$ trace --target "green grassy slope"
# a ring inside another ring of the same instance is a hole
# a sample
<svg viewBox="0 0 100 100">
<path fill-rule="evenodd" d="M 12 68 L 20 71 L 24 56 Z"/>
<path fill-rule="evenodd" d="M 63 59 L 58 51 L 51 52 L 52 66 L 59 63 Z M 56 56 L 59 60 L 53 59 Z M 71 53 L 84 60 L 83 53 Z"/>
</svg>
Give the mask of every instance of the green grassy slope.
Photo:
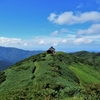
<svg viewBox="0 0 100 100">
<path fill-rule="evenodd" d="M 100 74 L 97 70 L 93 70 L 95 69 L 91 67 L 87 65 L 87 66 L 83 64 L 80 64 L 80 66 L 77 65 L 71 66 L 70 67 L 74 73 L 78 76 L 80 80 L 82 85 L 84 85 L 90 83 L 99 83 L 100 81 Z"/>
<path fill-rule="evenodd" d="M 99 69 L 100 67 L 100 53 L 91 52 L 83 51 L 78 51 L 80 52 L 70 53 L 70 54 L 77 57 L 82 59 L 89 64 L 91 65 L 89 66 L 95 66 L 95 69 Z"/>
<path fill-rule="evenodd" d="M 0 73 L 0 100 L 43 100 L 68 100 L 65 98 L 69 98 L 69 100 L 71 100 L 72 97 L 73 99 L 74 100 L 78 100 L 78 98 L 83 98 L 85 97 L 80 97 L 81 92 L 84 85 L 92 83 L 99 83 L 100 81 L 100 76 L 99 72 L 100 70 L 96 70 L 95 67 L 96 66 L 90 66 L 90 63 L 89 63 L 83 59 L 80 58 L 63 52 L 57 52 L 53 54 L 48 54 L 45 52 L 34 56 L 32 56 L 20 62 L 19 62 L 7 69 L 3 72 Z"/>
</svg>

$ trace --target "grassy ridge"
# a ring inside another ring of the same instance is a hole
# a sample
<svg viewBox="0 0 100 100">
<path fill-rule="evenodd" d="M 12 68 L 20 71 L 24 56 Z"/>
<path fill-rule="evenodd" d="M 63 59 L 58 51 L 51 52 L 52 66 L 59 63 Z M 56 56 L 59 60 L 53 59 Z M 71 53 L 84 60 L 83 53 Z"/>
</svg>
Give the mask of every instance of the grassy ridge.
<svg viewBox="0 0 100 100">
<path fill-rule="evenodd" d="M 91 83 L 99 83 L 100 81 L 100 73 L 99 75 L 100 70 L 96 70 L 95 67 L 96 66 L 90 66 L 90 63 L 82 58 L 82 59 L 76 56 L 70 55 L 72 54 L 67 54 L 63 52 L 57 52 L 53 54 L 48 54 L 45 52 L 34 56 L 32 56 L 22 61 L 17 63 L 1 73 L 2 77 L 5 77 L 5 80 L 1 80 L 0 89 L 0 100 L 44 100 L 84 100 L 85 96 L 83 95 L 87 95 L 87 91 L 85 88 L 83 90 L 83 85 L 84 86 Z M 91 95 L 91 91 L 93 91 L 94 90 L 89 90 Z M 88 96 L 89 99 L 92 96 Z M 95 93 L 94 95 L 98 94 L 94 92 Z M 95 87 L 97 88 L 97 84 Z M 85 92 L 83 91 L 85 89 Z"/>
</svg>

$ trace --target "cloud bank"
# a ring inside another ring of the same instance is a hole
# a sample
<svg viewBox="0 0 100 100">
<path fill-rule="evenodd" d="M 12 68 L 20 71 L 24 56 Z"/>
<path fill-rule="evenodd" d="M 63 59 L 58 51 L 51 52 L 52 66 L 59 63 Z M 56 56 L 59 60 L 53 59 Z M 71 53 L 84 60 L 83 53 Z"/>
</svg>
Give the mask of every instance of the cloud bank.
<svg viewBox="0 0 100 100">
<path fill-rule="evenodd" d="M 81 36 L 88 35 L 96 35 L 100 34 L 100 24 L 95 24 L 91 25 L 88 29 L 82 30 L 83 29 L 78 30 L 77 35 Z"/>
<path fill-rule="evenodd" d="M 67 25 L 77 24 L 89 22 L 89 21 L 94 22 L 100 22 L 100 12 L 95 11 L 80 13 L 82 12 L 75 12 L 75 13 L 71 11 L 67 12 L 66 12 L 59 14 L 51 13 L 49 17 L 47 19 L 51 22 L 57 24 L 62 25 L 66 24 Z"/>
</svg>

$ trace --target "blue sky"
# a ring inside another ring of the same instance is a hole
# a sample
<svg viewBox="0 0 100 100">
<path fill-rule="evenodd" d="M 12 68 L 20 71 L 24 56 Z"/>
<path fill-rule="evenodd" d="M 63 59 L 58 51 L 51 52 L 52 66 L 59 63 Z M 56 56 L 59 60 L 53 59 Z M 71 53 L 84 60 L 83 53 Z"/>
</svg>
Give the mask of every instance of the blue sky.
<svg viewBox="0 0 100 100">
<path fill-rule="evenodd" d="M 0 0 L 0 46 L 10 47 L 14 47 L 29 50 L 47 50 L 50 46 L 54 46 L 56 50 L 71 51 L 78 51 L 82 50 L 95 51 L 100 51 L 100 0 Z"/>
</svg>

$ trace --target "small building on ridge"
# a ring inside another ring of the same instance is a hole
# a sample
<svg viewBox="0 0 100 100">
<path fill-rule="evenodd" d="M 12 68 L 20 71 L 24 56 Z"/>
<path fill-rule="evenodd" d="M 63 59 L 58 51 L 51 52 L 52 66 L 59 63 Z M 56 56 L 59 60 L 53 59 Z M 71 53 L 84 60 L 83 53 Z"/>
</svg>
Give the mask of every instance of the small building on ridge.
<svg viewBox="0 0 100 100">
<path fill-rule="evenodd" d="M 55 49 L 52 45 L 47 51 L 47 53 L 54 53 L 55 51 Z"/>
</svg>

